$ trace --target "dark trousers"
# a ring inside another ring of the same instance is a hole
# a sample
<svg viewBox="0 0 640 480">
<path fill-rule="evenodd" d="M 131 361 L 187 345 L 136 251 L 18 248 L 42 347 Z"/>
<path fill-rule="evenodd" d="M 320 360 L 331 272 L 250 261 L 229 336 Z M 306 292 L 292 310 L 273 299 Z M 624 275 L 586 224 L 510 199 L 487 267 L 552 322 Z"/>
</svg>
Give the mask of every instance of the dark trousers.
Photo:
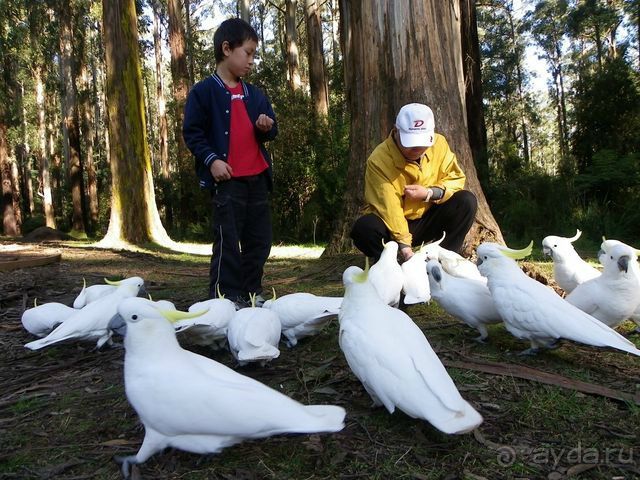
<svg viewBox="0 0 640 480">
<path fill-rule="evenodd" d="M 457 192 L 445 203 L 432 205 L 421 218 L 414 220 L 408 220 L 409 231 L 412 235 L 412 247 L 441 239 L 444 230 L 447 234 L 441 245 L 442 247 L 459 253 L 462 247 L 465 236 L 473 224 L 477 208 L 477 200 L 473 192 L 462 190 Z M 352 228 L 350 235 L 356 247 L 368 257 L 378 260 L 383 248 L 382 241 L 386 242 L 391 240 L 390 233 L 383 221 L 376 214 L 368 214 L 357 219 Z"/>
<path fill-rule="evenodd" d="M 209 296 L 214 299 L 219 293 L 233 301 L 239 298 L 248 299 L 248 293 L 261 293 L 263 270 L 271 248 L 272 236 L 268 181 L 266 174 L 238 178 L 218 183 L 213 193 L 212 202 L 213 224 L 213 244 L 210 268 L 210 277 Z"/>
</svg>

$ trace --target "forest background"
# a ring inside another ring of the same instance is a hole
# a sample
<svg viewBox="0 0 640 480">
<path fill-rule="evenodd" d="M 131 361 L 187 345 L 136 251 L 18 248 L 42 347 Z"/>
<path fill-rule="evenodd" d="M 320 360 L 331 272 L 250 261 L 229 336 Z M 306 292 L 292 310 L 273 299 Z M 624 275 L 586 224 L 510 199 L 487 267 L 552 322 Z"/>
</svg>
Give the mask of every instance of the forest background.
<svg viewBox="0 0 640 480">
<path fill-rule="evenodd" d="M 0 0 L 0 161 L 4 236 L 20 236 L 44 225 L 70 233 L 76 238 L 102 239 L 114 224 L 114 197 L 120 186 L 136 180 L 114 166 L 114 156 L 126 137 L 143 137 L 140 155 L 120 154 L 121 162 L 140 163 L 149 170 L 159 218 L 172 240 L 210 242 L 210 201 L 207 193 L 198 190 L 192 159 L 180 135 L 184 102 L 190 86 L 214 72 L 213 33 L 221 20 L 238 15 L 250 21 L 260 37 L 255 68 L 247 80 L 261 87 L 271 99 L 279 122 L 279 137 L 268 145 L 274 164 L 273 218 L 275 242 L 328 244 L 350 214 L 345 203 L 358 203 L 362 170 L 348 168 L 354 156 L 355 116 L 361 115 L 348 95 L 354 71 L 345 62 L 346 47 L 367 68 L 367 57 L 345 41 L 344 32 L 352 24 L 357 1 L 319 0 L 135 0 L 136 31 L 131 33 L 137 47 L 130 54 L 109 31 L 126 12 L 128 2 L 84 0 Z M 475 170 L 492 213 L 507 243 L 524 243 L 551 234 L 572 236 L 579 227 L 585 240 L 596 246 L 603 235 L 635 244 L 640 236 L 640 83 L 640 0 L 551 0 L 520 3 L 509 0 L 461 1 L 472 14 L 481 80 L 474 96 L 481 98 L 481 111 L 466 115 Z M 109 85 L 109 54 L 135 57 L 132 70 L 119 64 L 124 76 L 141 74 L 139 101 L 143 132 L 121 120 L 128 134 L 117 137 L 108 121 L 118 121 L 113 105 L 117 86 Z M 361 8 L 411 10 L 421 2 L 373 0 Z M 125 226 L 137 222 L 134 202 L 115 220 Z M 536 88 L 535 69 L 541 65 L 548 72 L 545 89 Z M 413 36 L 429 26 L 416 22 L 407 27 Z M 534 69 L 529 52 L 534 46 L 537 56 Z M 388 130 L 371 141 L 373 145 L 384 138 Z M 367 154 L 355 152 L 363 163 Z M 360 44 L 363 51 L 377 46 Z"/>
</svg>

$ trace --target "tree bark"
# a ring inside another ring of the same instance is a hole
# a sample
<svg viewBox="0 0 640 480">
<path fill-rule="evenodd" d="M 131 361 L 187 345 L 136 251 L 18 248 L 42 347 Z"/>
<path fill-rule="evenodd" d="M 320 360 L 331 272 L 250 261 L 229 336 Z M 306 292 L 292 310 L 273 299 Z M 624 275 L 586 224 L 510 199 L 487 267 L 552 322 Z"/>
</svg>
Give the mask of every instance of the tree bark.
<svg viewBox="0 0 640 480">
<path fill-rule="evenodd" d="M 239 14 L 240 18 L 248 23 L 250 23 L 250 0 L 238 0 L 238 6 Z"/>
<path fill-rule="evenodd" d="M 152 2 L 153 12 L 153 31 L 155 62 L 156 86 L 156 94 L 159 125 L 158 146 L 160 161 L 160 171 L 161 175 L 164 179 L 168 179 L 169 175 L 168 133 L 168 126 L 166 110 L 166 103 L 164 91 L 164 81 L 162 73 L 162 43 L 160 27 L 161 23 L 160 19 L 161 15 L 159 1 Z"/>
<path fill-rule="evenodd" d="M 288 73 L 289 86 L 292 91 L 296 91 L 300 88 L 301 84 L 299 69 L 299 54 L 297 45 L 298 41 L 296 20 L 297 0 L 285 0 L 285 29 Z"/>
<path fill-rule="evenodd" d="M 446 137 L 467 177 L 466 187 L 478 197 L 479 208 L 474 225 L 465 242 L 466 254 L 483 239 L 503 241 L 499 227 L 492 215 L 479 182 L 473 161 L 466 124 L 465 93 L 459 4 L 437 0 L 411 0 L 408 5 L 400 9 L 393 0 L 342 0 L 340 6 L 346 90 L 351 119 L 350 153 L 347 183 L 350 187 L 345 194 L 345 204 L 325 254 L 349 250 L 352 246 L 348 234 L 353 222 L 360 213 L 363 203 L 363 184 L 366 159 L 376 145 L 386 137 L 393 126 L 397 112 L 402 105 L 411 102 L 420 102 L 431 106 L 435 114 L 436 130 Z"/>
<path fill-rule="evenodd" d="M 461 38 L 463 53 L 463 65 L 466 90 L 465 99 L 467 126 L 470 147 L 479 179 L 481 184 L 487 186 L 489 179 L 488 146 L 486 127 L 484 112 L 481 70 L 481 62 L 477 24 L 475 0 L 460 0 L 461 12 Z"/>
<path fill-rule="evenodd" d="M 38 142 L 39 148 L 37 153 L 39 169 L 40 187 L 38 190 L 42 198 L 45 221 L 46 226 L 55 229 L 56 225 L 53 205 L 53 201 L 49 168 L 49 158 L 47 150 L 45 114 L 44 85 L 42 78 L 42 67 L 39 63 L 35 68 L 34 72 L 34 76 L 36 88 L 36 98 L 38 122 Z"/>
<path fill-rule="evenodd" d="M 173 92 L 175 109 L 174 114 L 174 140 L 177 147 L 177 156 L 176 160 L 178 176 L 177 188 L 180 201 L 179 212 L 175 219 L 183 223 L 181 227 L 186 228 L 186 224 L 192 216 L 191 201 L 193 197 L 193 187 L 197 184 L 191 160 L 191 155 L 187 148 L 182 135 L 182 129 L 186 99 L 190 87 L 185 50 L 185 33 L 182 18 L 181 0 L 168 0 L 169 29 L 169 42 L 171 57 L 171 68 L 173 83 Z"/>
<path fill-rule="evenodd" d="M 73 64 L 74 60 L 73 43 L 73 27 L 70 9 L 68 5 L 63 5 L 61 1 L 58 5 L 58 15 L 60 22 L 60 61 L 62 80 L 62 95 L 63 123 L 68 141 L 67 147 L 68 157 L 68 174 L 72 197 L 72 234 L 77 237 L 86 237 L 83 211 L 84 197 L 83 166 L 80 138 L 78 105 L 77 100 L 76 70 Z"/>
<path fill-rule="evenodd" d="M 308 59 L 309 65 L 309 75 L 311 96 L 313 101 L 315 115 L 317 119 L 327 118 L 328 112 L 328 91 L 326 74 L 324 62 L 322 28 L 319 8 L 316 0 L 306 0 L 305 9 L 306 15 Z"/>
<path fill-rule="evenodd" d="M 160 221 L 155 201 L 149 149 L 146 137 L 143 91 L 140 62 L 138 55 L 138 38 L 136 13 L 134 0 L 103 0 L 103 15 L 106 73 L 106 90 L 110 144 L 110 161 L 112 177 L 112 197 L 109 229 L 100 246 L 114 246 L 123 242 L 138 245 L 151 241 L 164 245 L 171 243 Z"/>
</svg>

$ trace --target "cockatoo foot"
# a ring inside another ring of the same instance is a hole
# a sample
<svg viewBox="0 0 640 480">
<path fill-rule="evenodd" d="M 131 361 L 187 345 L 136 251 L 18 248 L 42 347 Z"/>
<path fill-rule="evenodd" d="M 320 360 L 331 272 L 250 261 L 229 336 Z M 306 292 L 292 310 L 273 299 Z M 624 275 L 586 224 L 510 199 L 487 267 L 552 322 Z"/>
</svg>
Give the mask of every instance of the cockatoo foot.
<svg viewBox="0 0 640 480">
<path fill-rule="evenodd" d="M 526 349 L 518 353 L 518 356 L 535 356 L 540 352 L 540 348 L 536 348 L 533 347 Z"/>
<path fill-rule="evenodd" d="M 481 335 L 477 337 L 472 338 L 474 339 L 472 340 L 481 344 L 485 345 L 489 342 L 487 342 L 487 337 L 484 337 Z"/>
<path fill-rule="evenodd" d="M 561 339 L 559 338 L 556 339 L 548 343 L 545 347 L 547 349 L 551 350 L 559 348 L 561 345 Z"/>
<path fill-rule="evenodd" d="M 141 478 L 139 474 L 138 470 L 136 466 L 136 455 L 130 456 L 114 456 L 113 458 L 115 462 L 121 465 L 121 472 L 125 480 L 132 479 Z"/>
</svg>

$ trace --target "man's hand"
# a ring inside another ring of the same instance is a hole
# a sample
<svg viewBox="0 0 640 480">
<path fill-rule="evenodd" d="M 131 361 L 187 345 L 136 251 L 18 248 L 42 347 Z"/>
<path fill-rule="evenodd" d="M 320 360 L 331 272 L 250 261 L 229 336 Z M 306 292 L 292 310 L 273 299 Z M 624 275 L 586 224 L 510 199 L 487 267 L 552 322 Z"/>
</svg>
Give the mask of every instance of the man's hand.
<svg viewBox="0 0 640 480">
<path fill-rule="evenodd" d="M 274 120 L 265 114 L 260 114 L 255 124 L 258 129 L 263 132 L 267 132 L 270 131 L 274 123 Z"/>
<path fill-rule="evenodd" d="M 232 168 L 228 163 L 219 159 L 215 159 L 210 166 L 210 171 L 213 177 L 216 182 L 225 181 L 230 179 L 233 173 Z"/>
<path fill-rule="evenodd" d="M 429 202 L 434 192 L 429 188 L 421 185 L 413 184 L 411 185 L 406 185 L 404 191 L 405 197 L 414 200 L 426 202 Z"/>
<path fill-rule="evenodd" d="M 414 253 L 411 247 L 407 245 L 400 247 L 400 252 L 405 261 L 409 260 L 414 254 Z"/>
</svg>

